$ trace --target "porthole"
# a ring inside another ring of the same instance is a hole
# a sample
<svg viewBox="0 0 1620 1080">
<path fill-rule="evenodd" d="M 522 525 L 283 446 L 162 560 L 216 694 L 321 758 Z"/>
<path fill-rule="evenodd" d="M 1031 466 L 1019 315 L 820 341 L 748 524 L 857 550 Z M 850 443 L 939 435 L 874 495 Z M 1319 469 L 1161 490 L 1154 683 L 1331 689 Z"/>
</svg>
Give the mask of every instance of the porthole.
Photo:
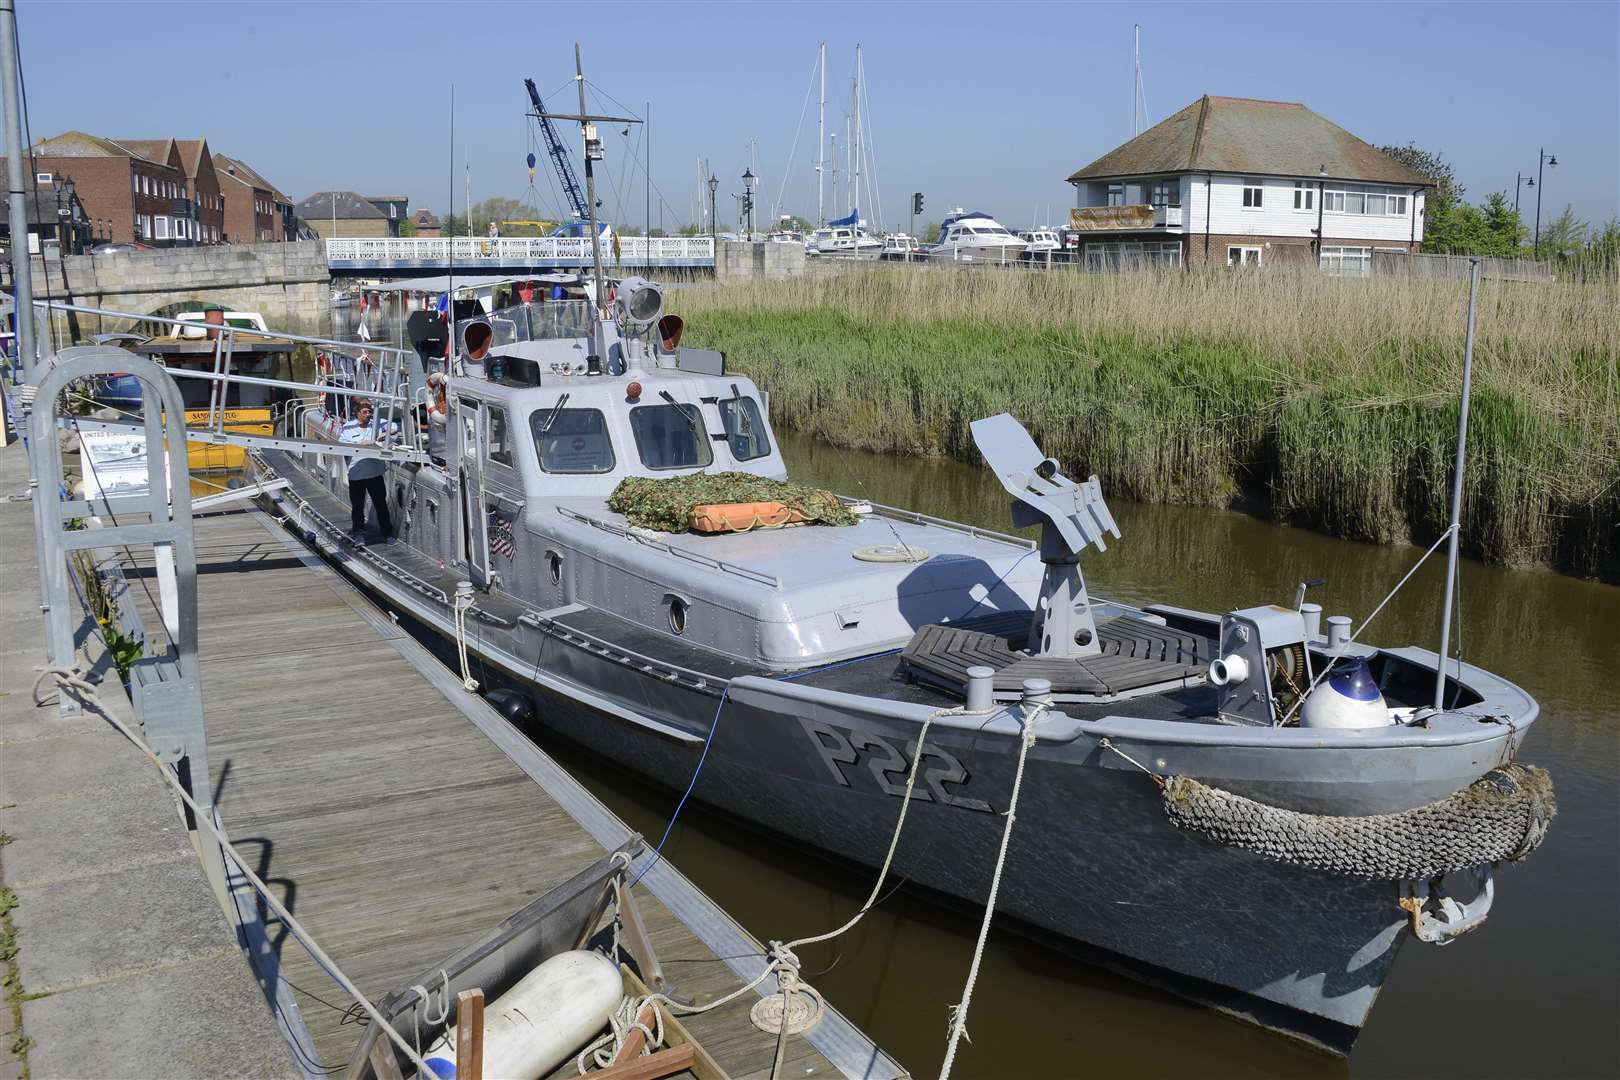
<svg viewBox="0 0 1620 1080">
<path fill-rule="evenodd" d="M 547 561 L 549 576 L 553 585 L 560 585 L 562 569 L 562 557 L 556 552 L 548 550 Z"/>
<path fill-rule="evenodd" d="M 668 615 L 670 628 L 677 635 L 683 634 L 687 624 L 687 606 L 686 602 L 677 597 L 672 597 L 669 602 L 669 608 Z"/>
</svg>

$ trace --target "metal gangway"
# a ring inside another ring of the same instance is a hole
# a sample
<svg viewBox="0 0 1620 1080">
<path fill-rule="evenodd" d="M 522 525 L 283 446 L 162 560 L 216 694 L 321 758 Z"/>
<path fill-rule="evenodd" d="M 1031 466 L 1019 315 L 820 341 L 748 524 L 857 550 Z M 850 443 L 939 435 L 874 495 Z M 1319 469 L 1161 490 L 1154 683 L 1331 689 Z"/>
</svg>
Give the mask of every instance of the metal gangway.
<svg viewBox="0 0 1620 1080">
<path fill-rule="evenodd" d="M 158 363 L 176 380 L 201 380 L 210 384 L 206 408 L 189 408 L 183 417 L 186 442 L 355 457 L 375 457 L 388 461 L 428 463 L 427 434 L 420 406 L 427 404 L 426 375 L 420 358 L 413 349 L 369 342 L 354 342 L 247 327 L 137 314 L 43 299 L 33 305 L 48 317 L 57 312 L 131 321 L 132 326 L 172 327 L 182 334 L 176 340 L 209 341 L 213 346 L 198 366 Z M 316 349 L 316 374 L 314 382 L 244 373 L 238 362 L 238 352 L 254 340 L 304 344 Z M 232 391 L 248 386 L 287 392 L 282 409 L 271 407 L 272 435 L 232 430 Z M 71 346 L 46 357 L 38 377 L 43 378 L 54 363 L 83 356 L 128 357 L 129 367 L 104 369 L 119 373 L 135 371 L 138 355 L 120 344 L 142 335 L 129 332 L 99 335 L 99 344 Z M 138 434 L 146 430 L 138 413 L 97 400 L 93 392 L 77 391 L 91 405 L 126 414 L 118 419 L 78 417 L 61 419 L 81 430 L 110 430 Z M 349 402 L 363 397 L 374 405 L 374 440 L 366 443 L 339 443 L 341 421 L 350 415 Z"/>
</svg>

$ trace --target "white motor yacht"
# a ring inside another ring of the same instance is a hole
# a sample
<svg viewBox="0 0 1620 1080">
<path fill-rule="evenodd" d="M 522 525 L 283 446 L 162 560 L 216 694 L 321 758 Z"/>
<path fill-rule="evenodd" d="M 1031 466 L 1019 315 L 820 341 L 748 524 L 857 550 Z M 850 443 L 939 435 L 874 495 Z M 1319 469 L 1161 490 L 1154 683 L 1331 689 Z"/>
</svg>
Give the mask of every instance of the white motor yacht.
<svg viewBox="0 0 1620 1080">
<path fill-rule="evenodd" d="M 857 209 L 844 218 L 829 222 L 827 226 L 817 230 L 807 245 L 807 253 L 818 255 L 831 255 L 869 257 L 877 257 L 883 250 L 883 241 L 867 233 Z"/>
<path fill-rule="evenodd" d="M 986 213 L 958 209 L 945 219 L 940 226 L 938 242 L 927 251 L 930 256 L 956 261 L 999 263 L 1019 260 L 1029 246 L 1029 242 L 1015 235 Z"/>
<path fill-rule="evenodd" d="M 1031 255 L 1042 256 L 1064 250 L 1057 229 L 1042 227 L 1019 231 L 1018 237 L 1026 241 L 1028 245 L 1026 252 Z"/>
<path fill-rule="evenodd" d="M 893 233 L 885 236 L 880 257 L 884 260 L 909 261 L 923 257 L 924 247 L 918 239 L 906 233 Z"/>
</svg>

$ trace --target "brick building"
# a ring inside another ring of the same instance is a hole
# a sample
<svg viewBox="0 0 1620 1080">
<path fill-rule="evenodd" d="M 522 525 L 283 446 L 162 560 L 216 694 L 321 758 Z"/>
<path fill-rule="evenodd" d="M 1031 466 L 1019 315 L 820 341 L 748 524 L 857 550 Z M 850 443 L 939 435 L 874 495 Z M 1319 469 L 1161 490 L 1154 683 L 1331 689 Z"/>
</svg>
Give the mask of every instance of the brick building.
<svg viewBox="0 0 1620 1080">
<path fill-rule="evenodd" d="M 1373 251 L 1415 251 L 1421 241 L 1427 179 L 1300 104 L 1207 95 L 1071 175 L 1077 198 L 1070 225 L 1080 234 L 1083 260 L 1094 270 L 1139 265 L 1315 265 L 1335 272 L 1370 273 Z"/>
<path fill-rule="evenodd" d="M 400 219 L 390 217 L 370 200 L 352 191 L 320 191 L 301 201 L 296 208 L 296 215 L 312 228 L 323 238 L 382 238 L 398 236 Z"/>
<path fill-rule="evenodd" d="M 190 196 L 187 175 L 178 146 L 171 140 L 163 140 L 149 155 L 119 141 L 72 131 L 38 142 L 32 149 L 37 183 L 50 183 L 58 173 L 70 175 L 76 183 L 76 193 L 98 234 L 123 242 L 137 240 L 162 246 L 197 242 L 185 235 L 190 233 L 198 220 Z"/>
<path fill-rule="evenodd" d="M 191 203 L 189 216 L 176 215 L 170 226 L 171 240 L 199 244 L 213 244 L 222 242 L 224 209 L 221 186 L 205 139 L 187 140 L 162 139 L 156 140 L 135 140 L 119 139 L 118 143 L 153 160 L 177 161 L 186 180 L 184 195 Z"/>
<path fill-rule="evenodd" d="M 280 242 L 292 239 L 292 203 L 272 183 L 241 160 L 222 154 L 215 154 L 213 159 L 216 173 L 227 192 L 224 232 L 226 241 L 233 243 Z"/>
<path fill-rule="evenodd" d="M 424 238 L 436 238 L 442 235 L 441 221 L 431 211 L 425 208 L 417 211 L 410 220 L 416 236 Z"/>
</svg>

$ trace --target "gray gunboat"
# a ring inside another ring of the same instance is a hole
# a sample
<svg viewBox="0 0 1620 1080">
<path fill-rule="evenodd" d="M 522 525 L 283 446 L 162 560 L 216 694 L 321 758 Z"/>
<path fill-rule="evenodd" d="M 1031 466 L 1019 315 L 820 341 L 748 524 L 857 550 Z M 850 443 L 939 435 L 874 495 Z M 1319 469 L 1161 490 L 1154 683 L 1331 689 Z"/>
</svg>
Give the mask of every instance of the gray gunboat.
<svg viewBox="0 0 1620 1080">
<path fill-rule="evenodd" d="M 1071 482 L 1009 415 L 975 422 L 972 434 L 1011 498 L 1013 527 L 1042 526 L 1039 542 L 851 499 L 855 525 L 810 525 L 718 535 L 668 534 L 634 526 L 606 502 L 621 479 L 729 471 L 786 478 L 764 391 L 713 352 L 685 347 L 655 285 L 631 278 L 602 317 L 580 300 L 581 319 L 557 319 L 557 303 L 522 303 L 457 324 L 444 430 L 432 463 L 387 465 L 396 543 L 350 543 L 343 459 L 334 454 L 257 451 L 258 463 L 291 483 L 274 495 L 292 526 L 382 603 L 439 635 L 500 706 L 679 791 L 695 781 L 695 797 L 778 834 L 871 867 L 882 864 L 925 722 L 931 721 L 894 873 L 970 905 L 985 903 L 1027 723 L 1033 735 L 997 910 L 1034 933 L 1183 995 L 1346 1053 L 1407 938 L 1443 943 L 1483 921 L 1493 896 L 1492 864 L 1532 850 L 1554 811 L 1545 774 L 1514 762 L 1539 708 L 1520 687 L 1472 665 L 1447 663 L 1443 708 L 1434 708 L 1439 654 L 1421 647 L 1370 647 L 1302 598 L 1223 613 L 1110 602 L 1087 594 L 1079 554 L 1119 536 L 1097 481 Z M 339 419 L 311 400 L 287 415 L 300 438 L 334 438 Z M 424 438 L 414 415 L 403 415 L 402 440 Z"/>
</svg>

